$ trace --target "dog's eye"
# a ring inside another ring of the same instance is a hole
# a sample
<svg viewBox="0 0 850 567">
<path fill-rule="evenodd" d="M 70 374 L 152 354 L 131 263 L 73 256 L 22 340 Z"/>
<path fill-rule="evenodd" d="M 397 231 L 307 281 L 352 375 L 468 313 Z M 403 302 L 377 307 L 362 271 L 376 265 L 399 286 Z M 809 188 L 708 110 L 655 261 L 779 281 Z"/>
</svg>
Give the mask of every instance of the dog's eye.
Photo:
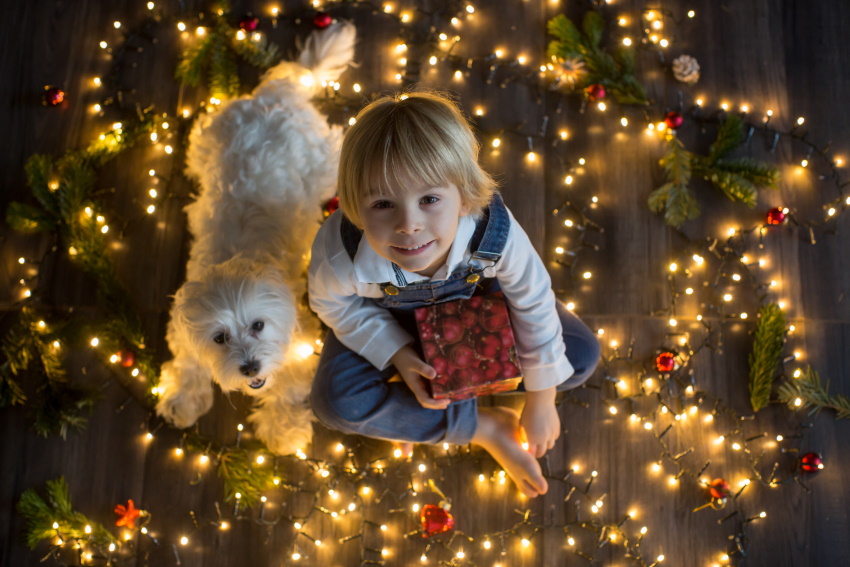
<svg viewBox="0 0 850 567">
<path fill-rule="evenodd" d="M 220 333 L 216 335 L 215 335 L 213 339 L 217 344 L 224 344 L 226 340 L 226 336 L 225 333 Z"/>
<path fill-rule="evenodd" d="M 264 327 L 264 322 L 262 321 L 257 321 L 253 323 L 252 328 L 253 331 L 258 332 L 262 331 Z"/>
</svg>

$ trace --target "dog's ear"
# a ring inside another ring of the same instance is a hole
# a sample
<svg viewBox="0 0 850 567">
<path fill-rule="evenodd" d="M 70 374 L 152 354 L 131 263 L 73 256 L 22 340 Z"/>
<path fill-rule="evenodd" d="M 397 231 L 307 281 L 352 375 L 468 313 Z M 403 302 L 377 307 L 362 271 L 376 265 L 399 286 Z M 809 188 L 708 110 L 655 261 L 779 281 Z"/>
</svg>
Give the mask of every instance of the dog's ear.
<svg viewBox="0 0 850 567">
<path fill-rule="evenodd" d="M 200 281 L 187 281 L 178 289 L 173 298 L 173 304 L 171 312 L 171 323 L 175 332 L 182 337 L 182 343 L 191 346 L 197 353 L 198 347 L 198 331 L 206 326 L 205 322 L 199 319 L 199 308 L 200 298 L 206 293 L 207 284 Z"/>
</svg>

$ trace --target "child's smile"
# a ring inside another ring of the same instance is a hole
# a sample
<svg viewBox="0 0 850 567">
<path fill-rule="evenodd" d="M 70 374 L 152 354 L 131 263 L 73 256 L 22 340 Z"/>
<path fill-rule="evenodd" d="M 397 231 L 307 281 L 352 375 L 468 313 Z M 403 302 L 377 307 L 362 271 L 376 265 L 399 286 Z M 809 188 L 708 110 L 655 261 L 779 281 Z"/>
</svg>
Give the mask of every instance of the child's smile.
<svg viewBox="0 0 850 567">
<path fill-rule="evenodd" d="M 361 202 L 364 235 L 368 243 L 377 254 L 410 272 L 431 277 L 445 263 L 457 232 L 459 219 L 469 213 L 469 207 L 463 204 L 457 187 L 451 183 L 443 187 L 426 186 L 399 191 L 397 195 L 372 194 Z"/>
</svg>

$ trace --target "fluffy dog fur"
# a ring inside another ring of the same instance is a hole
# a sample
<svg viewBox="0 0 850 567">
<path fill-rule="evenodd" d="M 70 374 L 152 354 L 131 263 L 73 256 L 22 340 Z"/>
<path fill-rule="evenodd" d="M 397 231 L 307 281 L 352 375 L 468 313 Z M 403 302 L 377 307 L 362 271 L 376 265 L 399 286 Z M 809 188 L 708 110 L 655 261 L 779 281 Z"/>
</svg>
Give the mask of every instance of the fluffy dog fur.
<svg viewBox="0 0 850 567">
<path fill-rule="evenodd" d="M 258 437 L 275 453 L 286 454 L 305 449 L 312 439 L 312 415 L 307 402 L 315 365 L 311 349 L 319 335 L 318 322 L 304 303 L 310 246 L 321 221 L 321 203 L 334 195 L 342 130 L 330 126 L 310 102 L 314 84 L 337 78 L 352 60 L 355 34 L 352 24 L 340 23 L 309 37 L 297 63 L 285 62 L 270 70 L 252 95 L 239 98 L 198 119 L 190 135 L 186 171 L 200 182 L 200 194 L 186 209 L 192 240 L 186 281 L 175 295 L 166 337 L 174 359 L 163 364 L 157 412 L 179 428 L 189 427 L 211 408 L 215 381 L 225 393 L 240 391 L 257 398 L 250 420 Z"/>
</svg>

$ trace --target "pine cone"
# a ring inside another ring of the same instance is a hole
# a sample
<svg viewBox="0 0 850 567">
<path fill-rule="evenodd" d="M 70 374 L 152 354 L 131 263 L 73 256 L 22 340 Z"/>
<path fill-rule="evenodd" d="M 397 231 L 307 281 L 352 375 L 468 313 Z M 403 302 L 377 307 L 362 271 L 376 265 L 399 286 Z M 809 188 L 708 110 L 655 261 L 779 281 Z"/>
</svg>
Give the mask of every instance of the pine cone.
<svg viewBox="0 0 850 567">
<path fill-rule="evenodd" d="M 697 83 L 700 77 L 700 66 L 696 59 L 688 55 L 681 55 L 672 62 L 672 69 L 675 77 L 678 81 L 683 82 L 689 85 L 693 85 Z"/>
</svg>

